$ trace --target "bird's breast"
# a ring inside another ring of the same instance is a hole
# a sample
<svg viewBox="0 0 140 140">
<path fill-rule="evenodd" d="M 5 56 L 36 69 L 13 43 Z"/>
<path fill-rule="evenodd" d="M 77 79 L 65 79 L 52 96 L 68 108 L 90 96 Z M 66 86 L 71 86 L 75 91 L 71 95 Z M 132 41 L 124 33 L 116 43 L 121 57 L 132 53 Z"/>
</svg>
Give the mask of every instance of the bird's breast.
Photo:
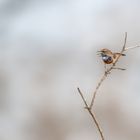
<svg viewBox="0 0 140 140">
<path fill-rule="evenodd" d="M 107 55 L 104 55 L 103 54 L 102 59 L 104 62 L 104 63 L 109 64 L 111 64 L 113 61 L 112 57 Z"/>
</svg>

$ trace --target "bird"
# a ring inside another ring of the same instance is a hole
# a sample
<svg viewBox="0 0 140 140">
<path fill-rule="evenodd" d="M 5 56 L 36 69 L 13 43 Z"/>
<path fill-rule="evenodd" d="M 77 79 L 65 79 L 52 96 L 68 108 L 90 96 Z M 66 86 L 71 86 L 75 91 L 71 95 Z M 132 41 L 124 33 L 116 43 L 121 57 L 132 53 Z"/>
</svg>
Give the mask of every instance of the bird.
<svg viewBox="0 0 140 140">
<path fill-rule="evenodd" d="M 114 64 L 118 58 L 118 57 L 123 56 L 125 56 L 125 54 L 119 53 L 114 53 L 110 50 L 105 48 L 103 49 L 102 49 L 99 51 L 98 51 L 100 55 L 101 56 L 104 63 L 107 64 Z"/>
</svg>

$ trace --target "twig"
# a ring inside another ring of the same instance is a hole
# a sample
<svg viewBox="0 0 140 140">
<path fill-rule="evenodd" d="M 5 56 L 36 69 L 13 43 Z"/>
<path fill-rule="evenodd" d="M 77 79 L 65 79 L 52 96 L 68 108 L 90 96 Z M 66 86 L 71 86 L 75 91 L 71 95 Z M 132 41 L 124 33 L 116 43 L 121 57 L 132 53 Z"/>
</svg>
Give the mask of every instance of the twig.
<svg viewBox="0 0 140 140">
<path fill-rule="evenodd" d="M 103 133 L 97 120 L 95 116 L 95 113 L 92 112 L 85 99 L 82 92 L 81 92 L 80 88 L 77 88 L 78 91 L 85 105 L 85 109 L 87 109 L 87 110 L 91 116 L 94 121 L 95 124 L 100 134 L 102 140 L 105 140 L 103 134 Z"/>
<path fill-rule="evenodd" d="M 125 70 L 127 69 L 115 67 L 113 69 L 121 70 Z"/>
<path fill-rule="evenodd" d="M 101 85 L 106 78 L 109 73 L 107 73 L 105 72 L 103 76 L 101 78 L 97 85 L 92 98 L 90 105 L 90 109 L 92 109 L 93 103 L 94 105 L 95 98 L 98 90 Z"/>
<path fill-rule="evenodd" d="M 129 47 L 125 48 L 124 52 L 125 51 L 132 49 L 139 47 L 140 47 L 140 46 L 132 46 L 134 47 Z"/>
</svg>

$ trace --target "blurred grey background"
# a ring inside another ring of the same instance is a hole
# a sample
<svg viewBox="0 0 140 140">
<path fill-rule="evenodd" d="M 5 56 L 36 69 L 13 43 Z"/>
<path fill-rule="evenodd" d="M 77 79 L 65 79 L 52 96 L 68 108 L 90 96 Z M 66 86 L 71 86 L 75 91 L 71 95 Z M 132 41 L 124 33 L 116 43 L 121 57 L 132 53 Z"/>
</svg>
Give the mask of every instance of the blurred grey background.
<svg viewBox="0 0 140 140">
<path fill-rule="evenodd" d="M 127 47 L 140 45 L 140 0 L 119 0 L 115 1 L 111 0 L 25 0 L 0 0 L 0 140 L 90 140 L 99 140 L 100 136 L 88 113 L 84 109 L 84 105 L 77 91 L 77 85 L 81 88 L 87 101 L 89 102 L 96 85 L 104 71 L 104 67 L 100 57 L 96 56 L 96 52 L 102 48 L 108 48 L 114 51 L 119 51 L 123 45 L 124 37 L 124 33 L 128 31 Z M 113 71 L 103 84 L 98 92 L 96 100 L 96 104 L 94 109 L 99 122 L 103 129 L 106 140 L 139 140 L 140 138 L 140 77 L 140 49 L 129 50 L 126 57 L 122 58 L 118 65 L 128 70 L 124 71 Z"/>
</svg>

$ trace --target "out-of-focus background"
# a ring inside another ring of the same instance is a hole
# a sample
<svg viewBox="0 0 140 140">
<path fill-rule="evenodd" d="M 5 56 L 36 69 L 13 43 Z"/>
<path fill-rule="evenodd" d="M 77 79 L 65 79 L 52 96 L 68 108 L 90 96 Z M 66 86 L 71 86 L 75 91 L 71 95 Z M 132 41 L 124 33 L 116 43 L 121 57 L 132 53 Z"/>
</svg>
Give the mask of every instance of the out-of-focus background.
<svg viewBox="0 0 140 140">
<path fill-rule="evenodd" d="M 114 51 L 119 51 L 123 45 L 124 37 L 124 32 L 128 32 L 127 46 L 134 46 L 140 44 L 140 0 L 119 0 L 115 1 L 109 0 L 23 0 L 0 0 L 0 140 L 90 140 L 99 140 L 100 136 L 88 113 L 84 109 L 84 105 L 77 91 L 77 85 L 81 88 L 87 101 L 89 102 L 96 85 L 104 71 L 104 67 L 100 57 L 96 55 L 97 50 L 104 48 L 108 48 Z M 112 74 L 108 77 L 101 87 L 98 93 L 94 109 L 99 122 L 103 129 L 106 140 L 140 140 L 140 60 L 140 49 L 139 48 L 126 52 L 127 56 L 122 58 L 118 65 L 128 70 L 120 71 L 114 70 Z"/>
</svg>

